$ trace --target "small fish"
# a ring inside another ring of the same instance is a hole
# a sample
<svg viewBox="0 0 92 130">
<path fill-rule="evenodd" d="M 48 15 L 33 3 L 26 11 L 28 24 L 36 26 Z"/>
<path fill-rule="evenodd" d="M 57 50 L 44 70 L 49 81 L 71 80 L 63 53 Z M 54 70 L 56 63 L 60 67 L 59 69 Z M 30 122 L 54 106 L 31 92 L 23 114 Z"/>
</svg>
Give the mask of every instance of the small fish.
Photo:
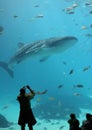
<svg viewBox="0 0 92 130">
<path fill-rule="evenodd" d="M 73 74 L 74 70 L 72 68 L 69 73 L 69 75 Z"/>
<path fill-rule="evenodd" d="M 71 6 L 74 8 L 78 7 L 78 4 L 75 3 Z"/>
<path fill-rule="evenodd" d="M 4 106 L 3 106 L 2 110 L 3 108 L 3 110 L 8 108 L 10 106 L 6 105 Z"/>
<path fill-rule="evenodd" d="M 43 62 L 47 60 L 48 58 L 48 56 L 44 56 L 46 57 L 42 57 L 40 60 L 40 62 Z"/>
<path fill-rule="evenodd" d="M 45 16 L 43 14 L 39 14 L 35 17 L 38 18 L 43 18 Z"/>
<path fill-rule="evenodd" d="M 70 11 L 70 12 L 67 13 L 69 14 L 74 14 L 74 11 Z"/>
<path fill-rule="evenodd" d="M 18 16 L 16 15 L 12 16 L 15 18 L 18 18 Z"/>
<path fill-rule="evenodd" d="M 92 10 L 88 13 L 91 14 L 92 14 Z"/>
<path fill-rule="evenodd" d="M 88 37 L 92 37 L 92 34 L 89 33 L 85 35 Z"/>
<path fill-rule="evenodd" d="M 61 62 L 65 65 L 67 64 L 65 61 Z"/>
<path fill-rule="evenodd" d="M 92 4 L 92 2 L 90 1 L 84 4 L 87 6 L 91 6 Z"/>
<path fill-rule="evenodd" d="M 39 5 L 34 5 L 34 7 L 39 7 Z"/>
<path fill-rule="evenodd" d="M 85 86 L 81 84 L 76 84 L 78 85 L 74 85 L 73 87 L 82 88 Z"/>
<path fill-rule="evenodd" d="M 91 23 L 90 28 L 92 28 L 92 24 Z"/>
<path fill-rule="evenodd" d="M 52 101 L 56 100 L 55 99 L 54 97 L 49 97 L 48 99 Z"/>
<path fill-rule="evenodd" d="M 64 86 L 61 84 L 57 86 L 59 87 L 57 88 L 62 88 Z"/>
<path fill-rule="evenodd" d="M 74 93 L 74 96 L 80 96 L 82 95 L 78 93 Z"/>
<path fill-rule="evenodd" d="M 86 30 L 88 27 L 84 25 L 82 26 L 81 27 L 82 30 Z"/>
<path fill-rule="evenodd" d="M 61 130 L 66 126 L 63 125 L 58 129 Z"/>
<path fill-rule="evenodd" d="M 90 69 L 91 67 L 92 66 L 88 66 L 84 68 L 83 67 L 83 71 L 86 71 Z"/>
</svg>

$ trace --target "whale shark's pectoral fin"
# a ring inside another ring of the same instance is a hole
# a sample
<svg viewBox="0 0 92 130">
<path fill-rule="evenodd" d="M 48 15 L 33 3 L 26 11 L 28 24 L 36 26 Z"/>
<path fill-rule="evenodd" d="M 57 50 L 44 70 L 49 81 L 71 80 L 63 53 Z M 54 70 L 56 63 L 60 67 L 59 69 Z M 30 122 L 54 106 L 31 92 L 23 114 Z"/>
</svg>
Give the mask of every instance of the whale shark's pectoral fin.
<svg viewBox="0 0 92 130">
<path fill-rule="evenodd" d="M 49 57 L 50 56 L 46 56 L 42 57 L 39 61 L 41 62 L 45 62 Z"/>
</svg>

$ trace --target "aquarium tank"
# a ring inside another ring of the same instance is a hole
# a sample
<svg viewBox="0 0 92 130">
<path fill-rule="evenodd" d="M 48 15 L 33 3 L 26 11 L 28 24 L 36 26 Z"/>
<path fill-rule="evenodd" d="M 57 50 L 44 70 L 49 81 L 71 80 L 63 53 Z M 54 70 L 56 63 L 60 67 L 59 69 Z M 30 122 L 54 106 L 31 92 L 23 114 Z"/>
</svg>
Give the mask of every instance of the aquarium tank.
<svg viewBox="0 0 92 130">
<path fill-rule="evenodd" d="M 69 126 L 68 121 L 71 113 L 74 113 L 82 126 L 82 121 L 86 119 L 86 113 L 92 113 L 92 0 L 6 0 L 0 0 L 0 130 L 20 130 L 20 126 L 18 125 L 18 121 L 20 109 L 19 103 L 16 97 L 20 94 L 20 89 L 24 86 L 29 85 L 35 93 L 34 97 L 31 101 L 31 107 L 37 122 L 33 127 L 34 130 L 68 130 Z M 26 130 L 28 130 L 28 126 L 26 124 Z M 25 92 L 30 93 L 30 91 L 28 90 Z"/>
</svg>

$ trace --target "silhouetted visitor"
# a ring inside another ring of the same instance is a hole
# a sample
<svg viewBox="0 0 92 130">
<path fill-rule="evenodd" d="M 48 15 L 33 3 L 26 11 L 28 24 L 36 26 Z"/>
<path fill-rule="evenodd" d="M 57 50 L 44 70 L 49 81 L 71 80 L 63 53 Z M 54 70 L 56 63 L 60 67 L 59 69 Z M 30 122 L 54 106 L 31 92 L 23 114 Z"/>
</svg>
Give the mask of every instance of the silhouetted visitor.
<svg viewBox="0 0 92 130">
<path fill-rule="evenodd" d="M 92 130 L 92 115 L 90 113 L 86 113 L 86 121 L 85 119 L 82 123 L 82 130 Z"/>
<path fill-rule="evenodd" d="M 69 126 L 69 130 L 81 130 L 80 126 L 79 128 L 79 124 L 80 124 L 78 119 L 76 119 L 76 115 L 73 113 L 70 114 L 70 119 L 68 120 Z"/>
<path fill-rule="evenodd" d="M 28 124 L 29 130 L 33 130 L 33 125 L 37 124 L 36 123 L 36 120 L 33 114 L 31 107 L 30 100 L 33 99 L 34 95 L 35 97 L 35 92 L 27 85 L 26 87 L 22 87 L 20 90 L 20 94 L 17 96 L 17 99 L 20 105 L 20 111 L 19 116 L 18 123 L 21 127 L 21 130 L 25 130 L 25 125 Z M 27 89 L 31 92 L 30 93 L 26 93 L 26 89 Z"/>
</svg>

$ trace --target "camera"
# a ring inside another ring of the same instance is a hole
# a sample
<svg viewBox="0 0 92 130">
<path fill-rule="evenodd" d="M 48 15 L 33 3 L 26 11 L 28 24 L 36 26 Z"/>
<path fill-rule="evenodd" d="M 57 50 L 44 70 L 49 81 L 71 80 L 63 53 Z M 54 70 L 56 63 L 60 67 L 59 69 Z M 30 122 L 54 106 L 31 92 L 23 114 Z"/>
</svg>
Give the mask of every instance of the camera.
<svg viewBox="0 0 92 130">
<path fill-rule="evenodd" d="M 26 86 L 24 86 L 21 88 L 25 90 L 26 88 Z"/>
<path fill-rule="evenodd" d="M 26 88 L 30 89 L 30 86 L 28 85 L 26 85 Z"/>
</svg>

